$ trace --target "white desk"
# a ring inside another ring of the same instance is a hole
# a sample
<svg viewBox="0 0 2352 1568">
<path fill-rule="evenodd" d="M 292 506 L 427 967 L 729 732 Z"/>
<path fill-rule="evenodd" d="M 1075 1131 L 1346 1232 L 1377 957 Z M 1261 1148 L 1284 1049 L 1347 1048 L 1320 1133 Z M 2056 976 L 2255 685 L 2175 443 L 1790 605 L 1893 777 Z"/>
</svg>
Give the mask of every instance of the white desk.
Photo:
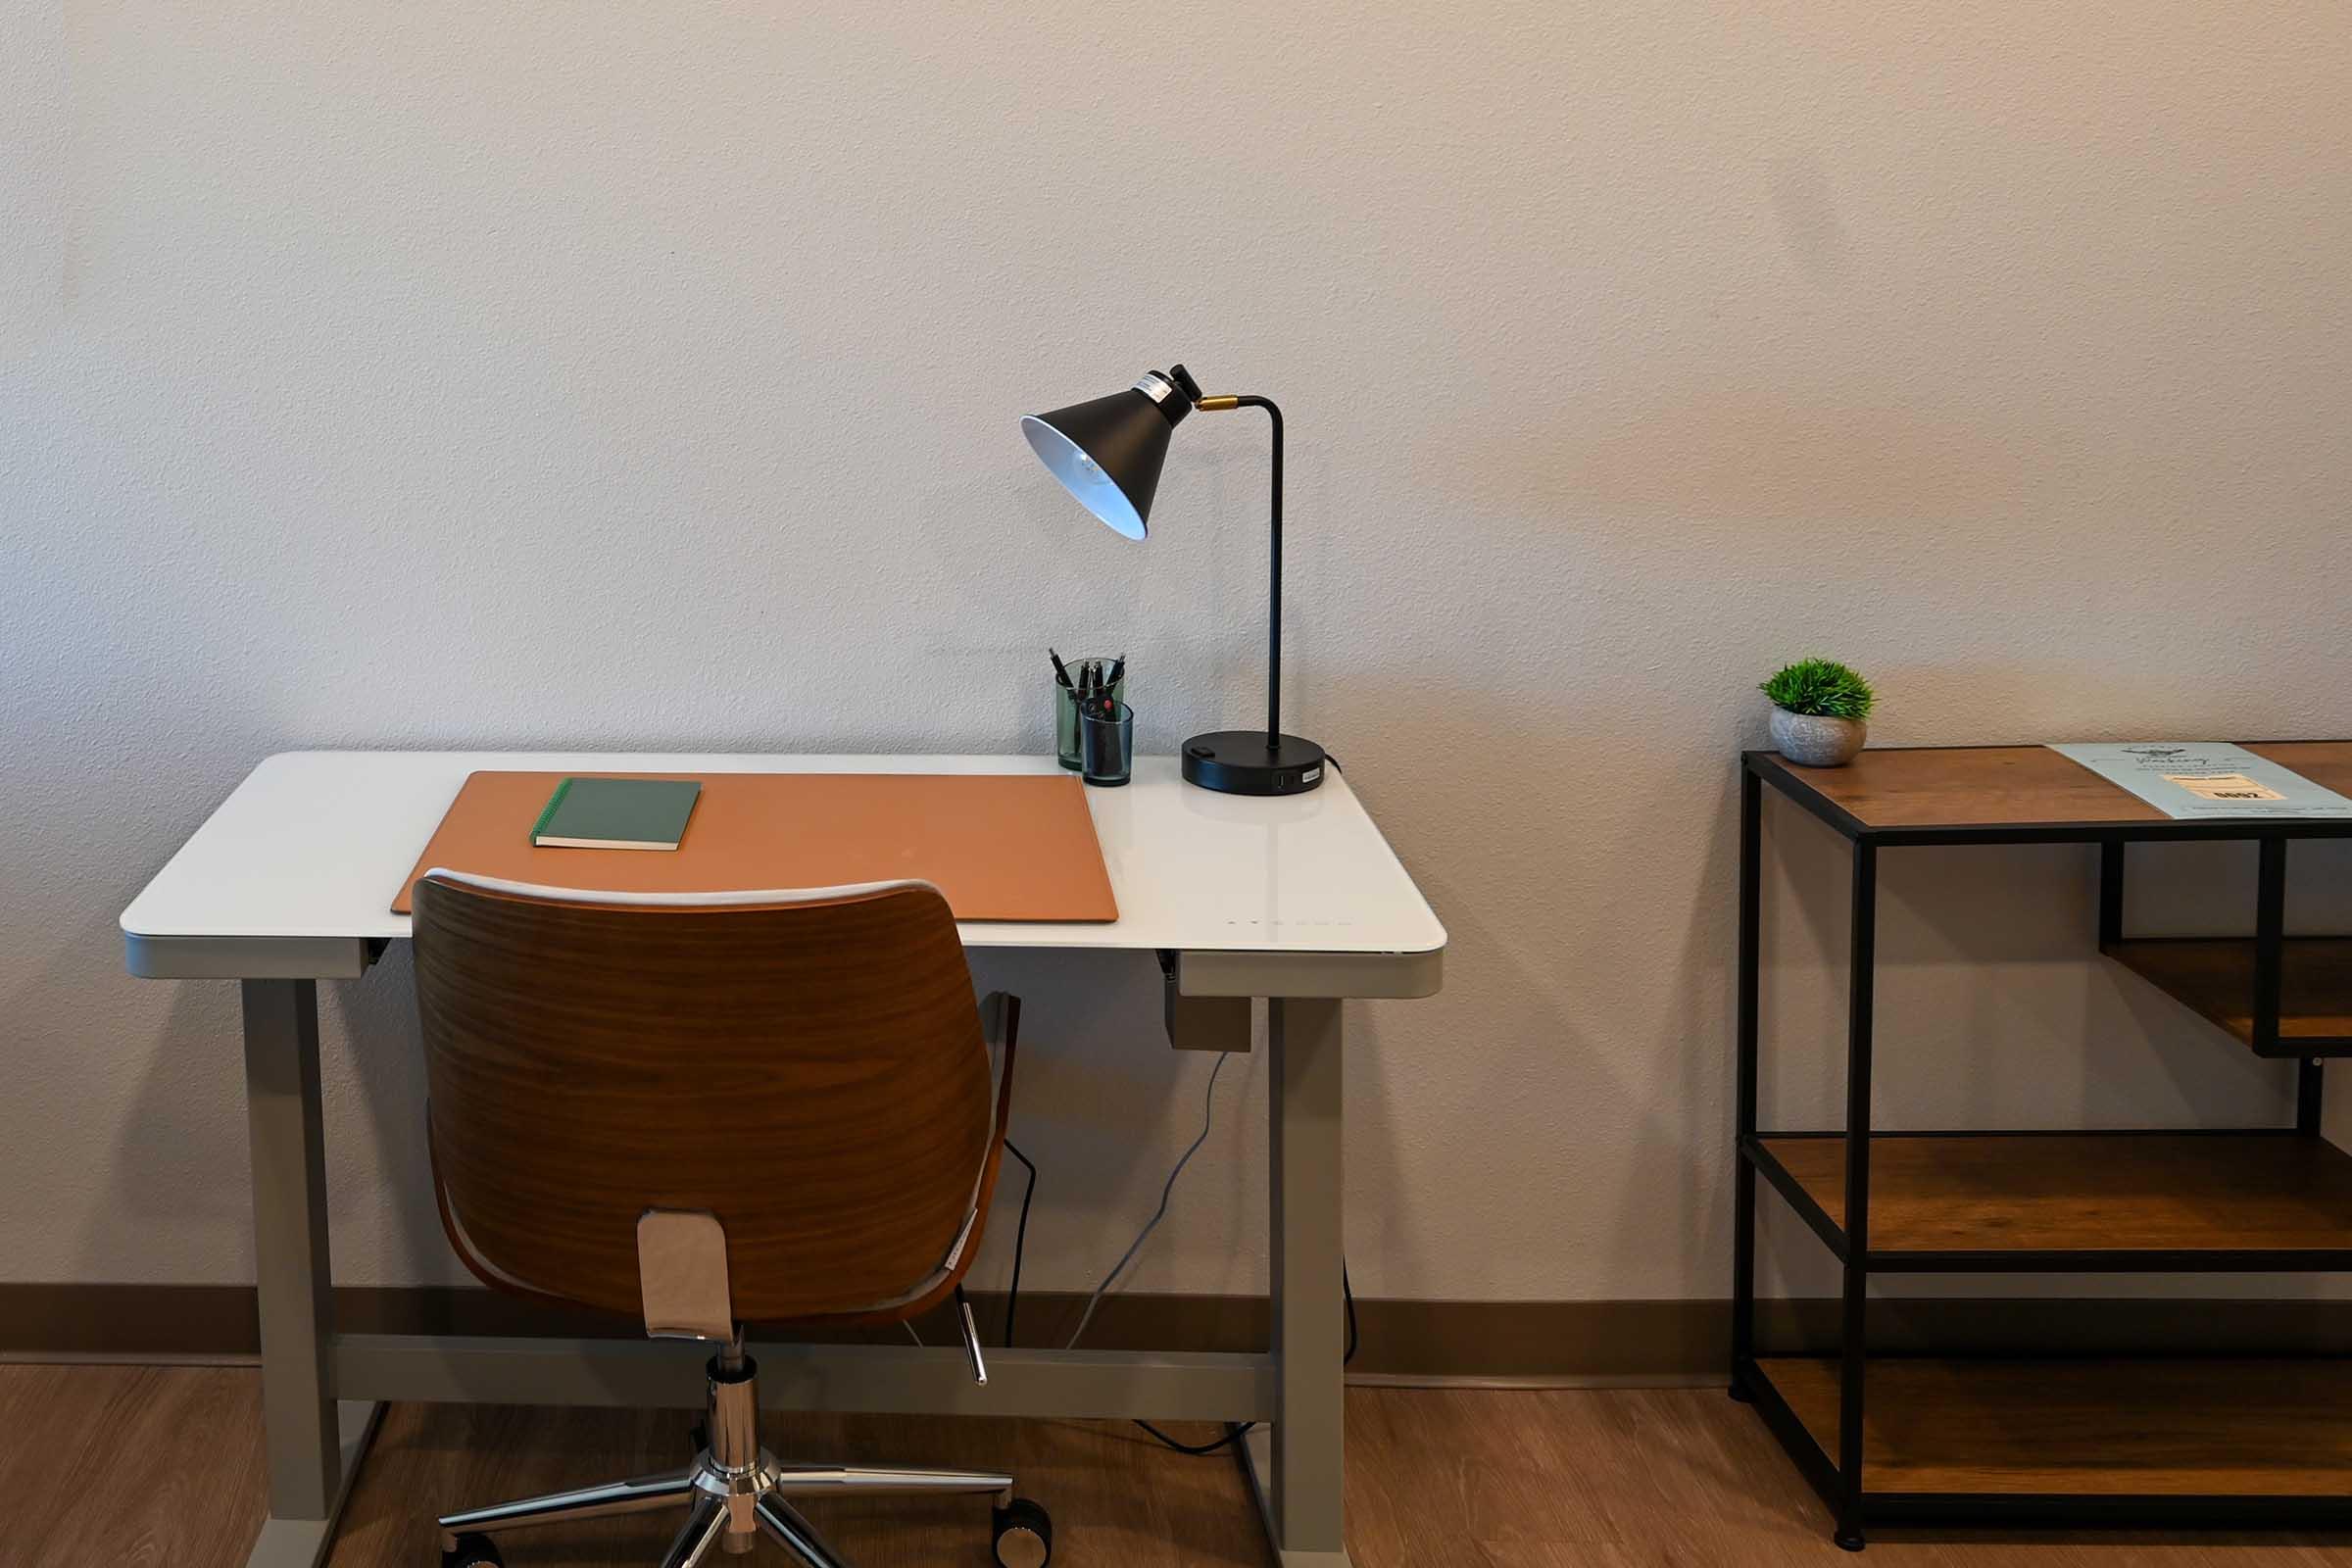
<svg viewBox="0 0 2352 1568">
<path fill-rule="evenodd" d="M 759 1346 L 765 1398 L 790 1408 L 1077 1417 L 1260 1421 L 1245 1455 L 1284 1568 L 1343 1568 L 1342 998 L 1423 997 L 1439 989 L 1446 932 L 1338 771 L 1316 793 L 1280 800 L 1213 795 L 1182 784 L 1173 759 L 1142 758 L 1130 787 L 1087 792 L 1121 916 L 1111 924 L 963 923 L 967 946 L 1157 952 L 1183 998 L 1269 998 L 1272 1347 L 1267 1354 L 996 1350 L 987 1388 L 970 1385 L 958 1348 Z M 342 1334 L 331 1323 L 315 982 L 359 976 L 410 924 L 389 903 L 466 775 L 474 770 L 1054 772 L 1052 758 L 474 753 L 290 753 L 264 760 L 122 912 L 127 966 L 139 977 L 239 979 L 242 989 L 271 1506 L 248 1568 L 310 1568 L 323 1558 L 343 1494 L 384 1399 L 663 1406 L 688 1402 L 698 1389 L 695 1348 L 650 1342 Z"/>
</svg>

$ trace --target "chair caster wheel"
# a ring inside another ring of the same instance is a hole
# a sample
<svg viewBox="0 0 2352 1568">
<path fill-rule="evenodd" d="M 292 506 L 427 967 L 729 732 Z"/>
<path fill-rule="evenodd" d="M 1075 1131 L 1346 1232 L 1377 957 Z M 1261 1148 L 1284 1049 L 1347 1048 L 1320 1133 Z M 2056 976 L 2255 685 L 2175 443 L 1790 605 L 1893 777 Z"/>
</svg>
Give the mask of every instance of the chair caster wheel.
<svg viewBox="0 0 2352 1568">
<path fill-rule="evenodd" d="M 485 1535 L 468 1533 L 458 1537 L 454 1547 L 441 1553 L 441 1568 L 504 1568 L 504 1560 L 495 1543 Z"/>
<path fill-rule="evenodd" d="M 1045 1509 L 1030 1499 L 1016 1497 L 1003 1507 L 992 1509 L 995 1560 L 1004 1568 L 1044 1568 L 1051 1562 L 1053 1547 L 1053 1525 Z"/>
</svg>

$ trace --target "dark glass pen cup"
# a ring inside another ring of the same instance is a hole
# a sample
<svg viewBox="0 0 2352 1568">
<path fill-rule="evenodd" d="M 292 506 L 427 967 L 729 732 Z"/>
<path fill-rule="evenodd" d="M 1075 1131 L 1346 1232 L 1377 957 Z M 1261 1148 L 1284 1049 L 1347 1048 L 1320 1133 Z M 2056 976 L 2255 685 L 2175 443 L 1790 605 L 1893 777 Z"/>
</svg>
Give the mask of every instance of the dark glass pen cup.
<svg viewBox="0 0 2352 1568">
<path fill-rule="evenodd" d="M 1081 776 L 1084 783 L 1095 786 L 1123 786 L 1130 782 L 1133 757 L 1133 711 L 1126 704 L 1113 701 L 1094 704 L 1078 714 Z"/>
<path fill-rule="evenodd" d="M 1081 771 L 1078 691 L 1055 682 L 1055 722 L 1057 759 L 1061 767 Z M 1090 692 L 1117 703 L 1124 703 L 1125 675 L 1122 667 L 1118 680 L 1086 684 Z M 1066 666 L 1075 680 L 1082 680 L 1089 667 L 1105 672 L 1118 665 L 1117 660 L 1069 660 Z"/>
</svg>

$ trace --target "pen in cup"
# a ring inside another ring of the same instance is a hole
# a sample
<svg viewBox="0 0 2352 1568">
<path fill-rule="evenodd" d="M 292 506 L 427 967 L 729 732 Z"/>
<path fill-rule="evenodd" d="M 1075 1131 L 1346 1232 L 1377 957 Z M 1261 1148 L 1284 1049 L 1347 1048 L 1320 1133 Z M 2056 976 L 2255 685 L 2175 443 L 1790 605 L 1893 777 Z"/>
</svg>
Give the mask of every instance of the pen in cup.
<svg viewBox="0 0 2352 1568">
<path fill-rule="evenodd" d="M 1081 771 L 1080 735 L 1082 717 L 1090 712 L 1101 716 L 1105 702 L 1123 702 L 1125 656 L 1061 658 L 1056 650 L 1048 649 L 1055 673 L 1055 738 L 1057 761 L 1071 771 Z"/>
</svg>

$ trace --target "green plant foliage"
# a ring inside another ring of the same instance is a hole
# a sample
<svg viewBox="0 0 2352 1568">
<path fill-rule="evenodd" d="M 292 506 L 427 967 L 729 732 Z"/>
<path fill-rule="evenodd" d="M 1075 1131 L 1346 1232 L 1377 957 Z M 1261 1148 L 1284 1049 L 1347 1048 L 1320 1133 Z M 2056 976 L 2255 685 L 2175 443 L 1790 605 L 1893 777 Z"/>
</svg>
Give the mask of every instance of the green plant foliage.
<svg viewBox="0 0 2352 1568">
<path fill-rule="evenodd" d="M 1761 684 L 1761 689 L 1776 706 L 1794 713 L 1860 720 L 1867 718 L 1876 700 L 1871 685 L 1852 668 L 1837 662 L 1810 657 L 1789 663 Z"/>
</svg>

